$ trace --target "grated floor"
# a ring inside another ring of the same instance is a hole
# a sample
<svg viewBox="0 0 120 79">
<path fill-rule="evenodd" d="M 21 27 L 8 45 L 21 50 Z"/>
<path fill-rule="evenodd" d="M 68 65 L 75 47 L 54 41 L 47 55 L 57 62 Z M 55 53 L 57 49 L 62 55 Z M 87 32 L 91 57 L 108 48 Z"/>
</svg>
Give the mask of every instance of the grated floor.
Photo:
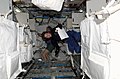
<svg viewBox="0 0 120 79">
<path fill-rule="evenodd" d="M 69 62 L 65 61 L 59 62 L 61 61 L 48 62 L 44 62 L 36 60 L 35 61 L 35 62 L 33 66 L 31 68 L 28 73 L 25 77 L 24 79 L 76 79 L 76 76 L 71 68 L 71 66 Z"/>
</svg>

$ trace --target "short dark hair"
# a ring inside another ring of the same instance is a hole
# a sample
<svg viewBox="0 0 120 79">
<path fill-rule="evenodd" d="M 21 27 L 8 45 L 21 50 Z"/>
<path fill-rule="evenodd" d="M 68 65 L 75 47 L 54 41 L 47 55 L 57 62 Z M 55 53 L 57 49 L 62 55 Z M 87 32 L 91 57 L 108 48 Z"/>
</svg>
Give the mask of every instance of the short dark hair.
<svg viewBox="0 0 120 79">
<path fill-rule="evenodd" d="M 44 37 L 45 33 L 47 33 L 45 30 L 41 35 L 42 39 L 46 38 Z"/>
<path fill-rule="evenodd" d="M 49 26 L 45 29 L 50 29 L 50 31 L 52 31 L 52 27 Z"/>
</svg>

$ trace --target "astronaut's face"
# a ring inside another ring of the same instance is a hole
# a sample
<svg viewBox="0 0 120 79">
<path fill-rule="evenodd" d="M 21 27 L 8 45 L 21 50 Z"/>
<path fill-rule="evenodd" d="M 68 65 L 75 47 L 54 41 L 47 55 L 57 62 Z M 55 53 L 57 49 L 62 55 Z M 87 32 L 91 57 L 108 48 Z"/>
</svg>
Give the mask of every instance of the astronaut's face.
<svg viewBox="0 0 120 79">
<path fill-rule="evenodd" d="M 51 33 L 45 33 L 44 36 L 46 38 L 51 38 L 52 37 Z"/>
</svg>

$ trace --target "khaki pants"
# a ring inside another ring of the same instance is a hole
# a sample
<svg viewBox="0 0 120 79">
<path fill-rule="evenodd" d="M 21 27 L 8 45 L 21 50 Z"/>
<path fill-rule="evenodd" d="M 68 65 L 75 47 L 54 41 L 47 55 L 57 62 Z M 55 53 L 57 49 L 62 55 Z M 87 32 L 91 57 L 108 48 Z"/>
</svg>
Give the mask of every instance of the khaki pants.
<svg viewBox="0 0 120 79">
<path fill-rule="evenodd" d="M 45 48 L 42 52 L 42 58 L 44 61 L 48 61 L 49 59 L 49 51 L 46 49 Z"/>
</svg>

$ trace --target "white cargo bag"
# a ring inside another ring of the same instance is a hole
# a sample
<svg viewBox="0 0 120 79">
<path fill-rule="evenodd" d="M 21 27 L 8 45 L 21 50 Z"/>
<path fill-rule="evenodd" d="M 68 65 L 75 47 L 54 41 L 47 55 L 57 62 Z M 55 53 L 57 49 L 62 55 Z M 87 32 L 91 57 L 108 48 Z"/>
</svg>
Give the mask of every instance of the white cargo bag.
<svg viewBox="0 0 120 79">
<path fill-rule="evenodd" d="M 20 73 L 22 69 L 19 68 L 21 68 L 21 64 L 19 60 L 19 54 L 20 54 L 17 47 L 18 47 L 18 37 L 17 35 L 18 31 L 17 27 L 17 23 L 14 22 L 5 18 L 1 18 L 0 16 L 0 79 L 13 79 Z"/>
<path fill-rule="evenodd" d="M 60 11 L 62 7 L 64 0 L 32 0 L 32 3 L 42 9 L 49 10 L 53 10 Z"/>
</svg>

